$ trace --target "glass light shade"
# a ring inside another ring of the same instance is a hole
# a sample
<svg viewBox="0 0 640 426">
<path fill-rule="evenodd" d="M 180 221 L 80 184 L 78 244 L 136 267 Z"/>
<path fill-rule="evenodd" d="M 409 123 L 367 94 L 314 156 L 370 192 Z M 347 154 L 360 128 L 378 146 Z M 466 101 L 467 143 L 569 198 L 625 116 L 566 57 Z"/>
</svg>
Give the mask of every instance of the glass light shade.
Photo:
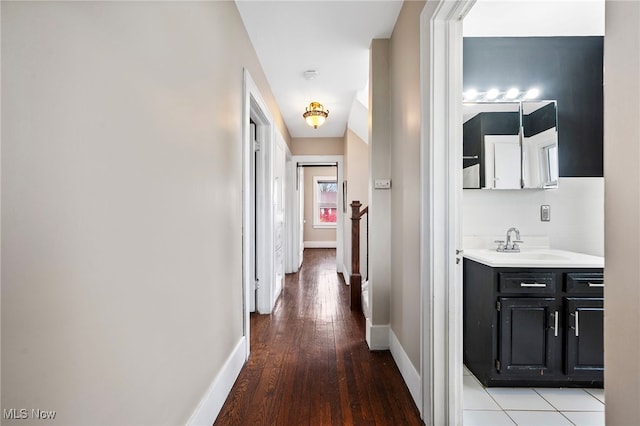
<svg viewBox="0 0 640 426">
<path fill-rule="evenodd" d="M 329 111 L 324 109 L 321 103 L 315 102 L 311 102 L 307 108 L 303 115 L 307 124 L 316 129 L 325 122 L 328 115 Z"/>
<path fill-rule="evenodd" d="M 310 115 L 312 114 L 305 116 L 305 119 L 308 125 L 315 128 L 322 125 L 326 120 L 325 116 L 319 115 Z"/>
</svg>

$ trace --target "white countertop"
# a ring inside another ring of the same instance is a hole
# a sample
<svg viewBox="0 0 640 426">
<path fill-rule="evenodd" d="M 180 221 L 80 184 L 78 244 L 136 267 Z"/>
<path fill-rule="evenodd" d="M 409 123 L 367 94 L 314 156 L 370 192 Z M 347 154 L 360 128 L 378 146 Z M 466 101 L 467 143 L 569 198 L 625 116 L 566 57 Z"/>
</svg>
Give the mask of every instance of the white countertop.
<svg viewBox="0 0 640 426">
<path fill-rule="evenodd" d="M 604 258 L 599 256 L 594 256 L 581 253 L 546 248 L 532 249 L 521 248 L 521 253 L 498 252 L 494 249 L 464 249 L 464 257 L 486 265 L 492 267 L 525 267 L 548 268 L 604 268 Z"/>
</svg>

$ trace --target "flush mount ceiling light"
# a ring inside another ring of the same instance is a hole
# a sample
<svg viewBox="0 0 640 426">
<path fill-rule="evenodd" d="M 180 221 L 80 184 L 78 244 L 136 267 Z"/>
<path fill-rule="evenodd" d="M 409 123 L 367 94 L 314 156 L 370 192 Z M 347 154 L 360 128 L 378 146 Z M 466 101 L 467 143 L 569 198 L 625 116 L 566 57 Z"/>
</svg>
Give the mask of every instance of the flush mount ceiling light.
<svg viewBox="0 0 640 426">
<path fill-rule="evenodd" d="M 316 70 L 310 69 L 312 70 L 308 70 L 304 71 L 303 76 L 306 80 L 312 80 L 318 77 L 319 74 L 320 73 Z"/>
<path fill-rule="evenodd" d="M 323 105 L 318 102 L 311 102 L 303 114 L 303 116 L 306 121 L 308 125 L 316 129 L 325 122 L 326 118 L 328 117 L 329 111 L 325 109 Z"/>
</svg>

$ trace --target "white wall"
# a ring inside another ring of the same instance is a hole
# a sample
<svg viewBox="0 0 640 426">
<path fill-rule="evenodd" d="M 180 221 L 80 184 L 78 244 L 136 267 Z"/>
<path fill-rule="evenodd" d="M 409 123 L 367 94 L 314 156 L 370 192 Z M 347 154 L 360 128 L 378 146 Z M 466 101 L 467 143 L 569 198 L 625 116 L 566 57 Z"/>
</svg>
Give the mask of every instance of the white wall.
<svg viewBox="0 0 640 426">
<path fill-rule="evenodd" d="M 362 208 L 369 206 L 369 145 L 357 135 L 354 131 L 347 129 L 345 136 L 345 148 L 344 157 L 345 179 L 347 182 L 347 212 L 344 216 L 344 230 L 345 276 L 348 277 L 352 274 L 351 267 L 351 248 L 352 210 L 350 204 L 355 200 L 361 201 Z M 360 246 L 360 272 L 363 278 L 366 277 L 366 262 L 367 256 L 366 233 L 366 221 L 369 219 L 367 214 L 361 219 L 360 226 L 361 243 Z"/>
<path fill-rule="evenodd" d="M 388 348 L 388 326 L 390 317 L 391 259 L 390 249 L 391 239 L 391 190 L 375 189 L 370 185 L 369 208 L 370 243 L 369 250 L 370 265 L 369 269 L 371 320 L 371 325 L 386 327 L 381 332 L 386 336 L 386 342 L 381 343 Z M 377 179 L 391 179 L 390 109 L 389 52 L 389 39 L 374 39 L 371 44 L 370 63 L 369 128 L 370 162 L 370 181 L 373 182 Z M 367 340 L 371 348 L 380 349 L 379 345 L 375 342 L 375 329 L 367 328 Z"/>
<path fill-rule="evenodd" d="M 559 189 L 535 190 L 463 190 L 463 233 L 464 237 L 475 236 L 485 236 L 489 238 L 506 235 L 506 230 L 514 225 L 519 229 L 525 242 L 522 246 L 526 250 L 526 236 L 548 236 L 552 248 L 567 250 L 601 256 L 604 256 L 604 178 L 559 178 Z M 542 204 L 550 205 L 551 213 L 551 222 L 540 222 L 540 208 Z"/>
<path fill-rule="evenodd" d="M 607 426 L 617 426 L 637 424 L 640 417 L 640 167 L 640 78 L 640 2 L 606 1 L 605 70 L 604 172 L 606 179 L 606 213 L 605 322 L 605 374 L 606 422 Z"/>
<path fill-rule="evenodd" d="M 420 113 L 421 109 L 420 86 L 420 25 L 419 18 L 424 5 L 424 1 L 411 1 L 404 3 L 390 41 L 391 135 L 392 188 L 391 193 L 391 275 L 392 281 L 390 301 L 390 321 L 391 327 L 415 369 L 420 370 L 420 320 L 420 265 L 420 138 L 421 126 Z"/>
<path fill-rule="evenodd" d="M 604 0 L 477 0 L 473 7 L 464 20 L 464 37 L 509 37 L 544 36 L 595 36 L 604 34 Z"/>
<path fill-rule="evenodd" d="M 250 71 L 278 124 L 283 122 L 233 2 L 2 2 L 2 408 L 38 408 L 57 411 L 56 419 L 45 424 L 185 424 L 243 336 L 242 269 L 242 133 L 243 67 Z"/>
</svg>

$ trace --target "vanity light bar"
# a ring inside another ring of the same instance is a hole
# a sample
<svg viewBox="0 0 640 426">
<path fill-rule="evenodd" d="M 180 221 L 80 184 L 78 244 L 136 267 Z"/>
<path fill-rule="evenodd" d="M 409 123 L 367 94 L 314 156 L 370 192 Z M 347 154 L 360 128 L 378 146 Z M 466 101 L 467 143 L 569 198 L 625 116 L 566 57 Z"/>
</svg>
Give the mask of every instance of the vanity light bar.
<svg viewBox="0 0 640 426">
<path fill-rule="evenodd" d="M 520 91 L 517 87 L 513 87 L 505 91 L 502 91 L 497 88 L 492 88 L 484 92 L 479 92 L 475 89 L 471 88 L 463 93 L 463 97 L 464 101 L 503 101 L 505 100 L 514 101 L 535 99 L 540 96 L 540 90 L 537 88 L 531 88 L 526 91 Z"/>
</svg>

